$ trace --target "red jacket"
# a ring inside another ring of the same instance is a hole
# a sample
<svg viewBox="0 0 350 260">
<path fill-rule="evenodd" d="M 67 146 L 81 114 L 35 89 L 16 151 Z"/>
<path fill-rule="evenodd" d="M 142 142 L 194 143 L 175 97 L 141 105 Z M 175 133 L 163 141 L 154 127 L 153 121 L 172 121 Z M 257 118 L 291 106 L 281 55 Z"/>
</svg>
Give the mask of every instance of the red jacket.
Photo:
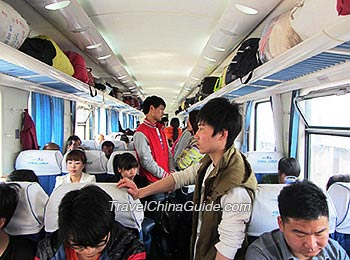
<svg viewBox="0 0 350 260">
<path fill-rule="evenodd" d="M 39 149 L 36 132 L 35 125 L 32 119 L 29 114 L 27 109 L 25 109 L 24 114 L 24 116 L 22 124 L 22 129 L 20 135 L 22 146 L 22 150 L 37 150 Z"/>
<path fill-rule="evenodd" d="M 153 124 L 146 120 L 136 129 L 136 132 L 141 132 L 145 135 L 149 142 L 151 152 L 154 159 L 158 166 L 164 169 L 169 174 L 169 153 L 167 139 L 163 130 L 163 125 L 159 123 Z M 160 179 L 156 177 L 151 173 L 146 170 L 140 164 L 140 175 L 146 177 L 151 183 L 155 182 Z M 160 141 L 157 131 L 157 127 L 162 137 L 163 147 Z"/>
</svg>

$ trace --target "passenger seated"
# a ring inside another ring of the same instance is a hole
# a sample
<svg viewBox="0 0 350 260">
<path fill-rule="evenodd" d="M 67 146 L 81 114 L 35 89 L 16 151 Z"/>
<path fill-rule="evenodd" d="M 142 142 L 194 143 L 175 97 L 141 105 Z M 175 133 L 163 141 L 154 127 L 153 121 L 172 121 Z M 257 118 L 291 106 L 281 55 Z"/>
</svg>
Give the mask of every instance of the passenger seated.
<svg viewBox="0 0 350 260">
<path fill-rule="evenodd" d="M 74 149 L 69 152 L 66 157 L 66 161 L 68 174 L 67 174 L 63 176 L 57 176 L 56 179 L 55 188 L 64 183 L 87 183 L 96 182 L 96 180 L 95 176 L 82 172 L 84 171 L 87 160 L 85 153 L 85 152 L 79 149 Z"/>
<path fill-rule="evenodd" d="M 67 140 L 66 143 L 66 145 L 64 150 L 64 154 L 71 150 L 75 149 L 80 147 L 82 143 L 81 139 L 77 136 L 75 135 L 70 136 Z"/>
<path fill-rule="evenodd" d="M 50 142 L 46 144 L 45 144 L 43 148 L 43 150 L 60 150 L 59 144 L 58 146 L 56 143 Z"/>
<path fill-rule="evenodd" d="M 35 255 L 36 247 L 35 243 L 29 240 L 22 237 L 17 237 L 9 235 L 5 230 L 6 227 L 12 218 L 18 203 L 18 196 L 17 192 L 20 187 L 13 183 L 0 183 L 0 259 L 9 260 L 33 260 Z"/>
<path fill-rule="evenodd" d="M 93 259 L 109 259 L 113 260 L 132 259 L 146 259 L 145 248 L 135 232 L 124 227 L 115 220 L 114 211 L 111 211 L 111 204 L 112 198 L 104 191 L 100 188 L 94 185 L 90 185 L 78 190 L 71 191 L 64 196 L 59 206 L 58 217 L 59 230 L 49 237 L 39 242 L 36 260 L 47 260 L 51 259 L 60 260 Z"/>
<path fill-rule="evenodd" d="M 298 161 L 294 158 L 293 158 L 284 157 L 279 160 L 278 165 L 278 176 L 273 174 L 269 174 L 262 177 L 262 183 L 267 184 L 278 184 L 291 183 L 295 182 L 298 178 L 300 174 L 300 166 Z"/>
<path fill-rule="evenodd" d="M 20 182 L 24 181 L 29 182 L 35 182 L 39 183 L 39 179 L 38 178 L 35 174 L 33 170 L 23 169 L 19 170 L 15 170 L 10 173 L 7 177 L 6 181 L 11 182 L 15 182 L 19 181 Z"/>
<path fill-rule="evenodd" d="M 104 141 L 101 147 L 102 150 L 105 154 L 107 158 L 108 159 L 109 159 L 114 150 L 115 146 L 113 142 L 109 141 Z"/>
<path fill-rule="evenodd" d="M 245 260 L 252 260 L 263 259 L 267 260 L 284 259 L 327 259 L 348 260 L 349 258 L 343 248 L 335 241 L 329 238 L 328 218 L 329 210 L 328 212 L 327 198 L 320 188 L 305 179 L 304 181 L 291 184 L 284 187 L 278 197 L 279 216 L 277 218 L 279 228 L 270 232 L 265 233 L 251 244 L 248 248 Z"/>
</svg>

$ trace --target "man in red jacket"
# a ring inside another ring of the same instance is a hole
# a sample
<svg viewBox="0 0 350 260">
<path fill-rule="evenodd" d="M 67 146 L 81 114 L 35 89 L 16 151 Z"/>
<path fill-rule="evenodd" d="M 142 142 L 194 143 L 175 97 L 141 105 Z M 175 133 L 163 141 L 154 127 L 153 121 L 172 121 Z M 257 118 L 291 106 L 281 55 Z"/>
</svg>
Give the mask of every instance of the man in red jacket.
<svg viewBox="0 0 350 260">
<path fill-rule="evenodd" d="M 162 98 L 155 96 L 151 96 L 146 98 L 143 104 L 143 111 L 146 117 L 143 123 L 137 128 L 133 139 L 134 141 L 134 145 L 140 165 L 140 175 L 145 176 L 150 183 L 155 182 L 168 176 L 174 170 L 174 164 L 163 129 L 163 125 L 159 122 L 163 116 L 166 105 Z M 161 200 L 165 197 L 161 195 L 157 198 L 153 198 L 153 200 Z"/>
</svg>

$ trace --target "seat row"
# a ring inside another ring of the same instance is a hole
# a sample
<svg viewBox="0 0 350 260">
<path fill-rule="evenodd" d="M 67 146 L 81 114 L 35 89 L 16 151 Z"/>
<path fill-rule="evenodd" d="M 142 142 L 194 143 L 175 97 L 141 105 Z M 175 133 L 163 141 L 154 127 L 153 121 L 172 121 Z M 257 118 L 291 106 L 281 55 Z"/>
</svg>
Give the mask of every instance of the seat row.
<svg viewBox="0 0 350 260">
<path fill-rule="evenodd" d="M 22 152 L 16 157 L 15 168 L 16 170 L 25 169 L 33 170 L 38 177 L 41 185 L 48 195 L 51 193 L 55 185 L 55 177 L 67 173 L 66 160 L 65 161 L 66 155 L 63 156 L 60 151 L 48 150 L 27 150 Z M 113 160 L 116 154 L 127 152 L 136 155 L 134 151 L 122 150 L 114 151 L 108 160 L 102 151 L 94 150 L 86 150 L 85 153 L 87 158 L 87 162 L 85 168 L 86 173 L 98 175 L 114 174 L 113 167 Z"/>
<path fill-rule="evenodd" d="M 64 195 L 70 191 L 79 189 L 87 185 L 96 185 L 102 189 L 112 197 L 111 206 L 115 212 L 115 220 L 127 227 L 139 230 L 141 230 L 141 226 L 144 216 L 141 204 L 139 200 L 134 200 L 125 189 L 119 189 L 112 183 L 96 183 L 90 184 L 74 183 L 62 184 L 54 190 L 49 197 L 37 182 L 15 182 L 20 186 L 19 193 L 19 201 L 13 216 L 6 228 L 7 233 L 14 236 L 23 235 L 35 235 L 39 233 L 44 229 L 47 233 L 55 232 L 58 228 L 58 211 L 59 205 Z"/>
</svg>

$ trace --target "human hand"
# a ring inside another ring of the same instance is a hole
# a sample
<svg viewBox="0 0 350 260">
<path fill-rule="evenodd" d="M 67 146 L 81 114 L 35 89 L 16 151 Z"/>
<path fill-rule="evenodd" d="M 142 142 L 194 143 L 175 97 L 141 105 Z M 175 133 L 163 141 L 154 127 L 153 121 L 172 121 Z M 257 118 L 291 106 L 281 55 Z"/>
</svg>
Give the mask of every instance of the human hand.
<svg viewBox="0 0 350 260">
<path fill-rule="evenodd" d="M 117 187 L 120 188 L 127 188 L 127 190 L 132 197 L 136 200 L 137 199 L 140 197 L 139 190 L 135 183 L 129 179 L 125 177 L 124 178 L 120 180 L 117 184 Z"/>
</svg>

